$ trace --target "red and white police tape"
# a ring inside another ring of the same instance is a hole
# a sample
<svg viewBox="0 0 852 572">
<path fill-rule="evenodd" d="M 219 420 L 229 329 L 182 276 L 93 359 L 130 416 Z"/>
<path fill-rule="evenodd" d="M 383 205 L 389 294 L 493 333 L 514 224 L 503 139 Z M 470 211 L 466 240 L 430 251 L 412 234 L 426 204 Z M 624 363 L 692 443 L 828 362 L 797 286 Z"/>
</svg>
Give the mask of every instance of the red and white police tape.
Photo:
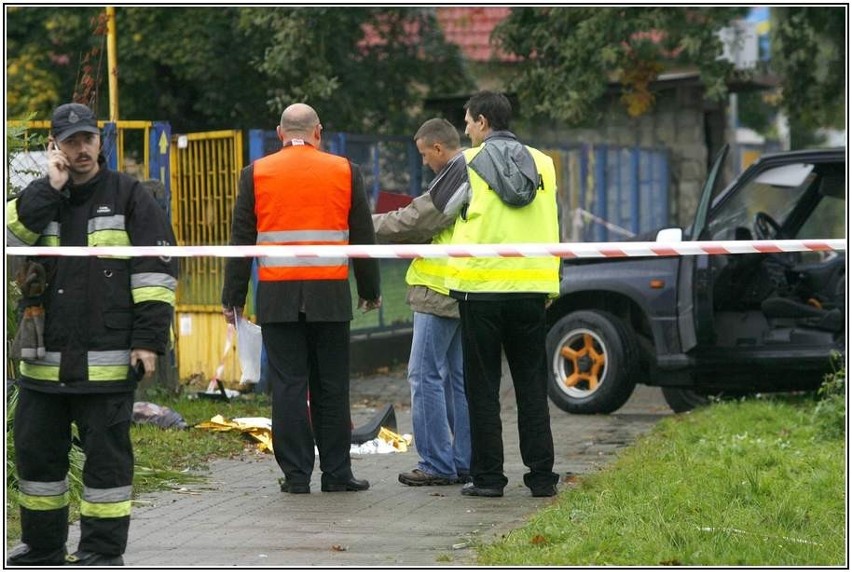
<svg viewBox="0 0 852 572">
<path fill-rule="evenodd" d="M 399 244 L 365 245 L 307 245 L 131 246 L 92 247 L 76 246 L 46 247 L 6 247 L 6 255 L 33 256 L 112 256 L 123 257 L 146 256 L 175 257 L 225 257 L 232 258 L 255 257 L 316 258 L 377 258 L 396 259 L 462 257 L 530 257 L 551 255 L 566 258 L 664 257 L 697 255 L 770 253 L 824 251 L 846 251 L 846 239 L 819 239 L 815 240 L 768 240 L 734 241 L 568 243 L 532 243 L 456 245 L 434 244 L 403 245 Z"/>
</svg>

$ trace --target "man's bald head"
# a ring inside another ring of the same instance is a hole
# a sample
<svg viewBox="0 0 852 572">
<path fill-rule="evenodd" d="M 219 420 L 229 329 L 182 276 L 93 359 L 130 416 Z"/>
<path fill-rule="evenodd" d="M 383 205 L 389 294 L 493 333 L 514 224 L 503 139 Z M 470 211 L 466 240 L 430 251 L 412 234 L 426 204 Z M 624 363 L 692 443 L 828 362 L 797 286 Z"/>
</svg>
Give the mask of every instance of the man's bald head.
<svg viewBox="0 0 852 572">
<path fill-rule="evenodd" d="M 303 103 L 296 103 L 287 107 L 282 113 L 280 123 L 280 127 L 283 132 L 291 137 L 302 135 L 309 135 L 320 123 L 318 115 L 314 109 L 308 105 Z"/>
</svg>

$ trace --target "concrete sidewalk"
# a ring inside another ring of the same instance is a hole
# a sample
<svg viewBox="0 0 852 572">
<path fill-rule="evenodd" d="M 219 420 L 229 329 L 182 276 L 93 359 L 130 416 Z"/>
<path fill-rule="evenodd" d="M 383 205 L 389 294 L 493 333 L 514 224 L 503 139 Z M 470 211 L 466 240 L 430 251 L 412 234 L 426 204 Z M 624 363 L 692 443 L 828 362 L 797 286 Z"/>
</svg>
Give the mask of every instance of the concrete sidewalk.
<svg viewBox="0 0 852 572">
<path fill-rule="evenodd" d="M 354 493 L 320 493 L 318 468 L 314 473 L 311 495 L 292 495 L 279 492 L 280 471 L 271 454 L 248 452 L 239 458 L 211 462 L 208 481 L 179 491 L 142 495 L 134 506 L 125 561 L 128 567 L 306 567 L 468 566 L 475 565 L 475 553 L 470 545 L 494 538 L 524 524 L 526 518 L 554 500 L 550 498 L 533 498 L 521 480 L 525 469 L 519 455 L 514 396 L 509 379 L 503 377 L 503 408 L 505 471 L 510 481 L 502 498 L 473 498 L 460 495 L 461 485 L 438 487 L 407 487 L 397 482 L 397 473 L 412 469 L 417 463 L 417 452 L 353 455 L 353 474 L 371 482 L 369 491 Z M 639 387 L 630 402 L 615 415 L 595 416 L 572 416 L 550 406 L 556 454 L 555 471 L 561 475 L 589 473 L 608 462 L 616 451 L 652 427 L 659 418 L 670 413 L 656 389 Z M 378 407 L 393 402 L 400 433 L 411 433 L 409 390 L 403 369 L 389 374 L 357 378 L 352 381 L 353 419 L 356 425 L 367 421 Z M 79 537 L 79 526 L 73 525 L 67 547 L 73 552 Z"/>
</svg>

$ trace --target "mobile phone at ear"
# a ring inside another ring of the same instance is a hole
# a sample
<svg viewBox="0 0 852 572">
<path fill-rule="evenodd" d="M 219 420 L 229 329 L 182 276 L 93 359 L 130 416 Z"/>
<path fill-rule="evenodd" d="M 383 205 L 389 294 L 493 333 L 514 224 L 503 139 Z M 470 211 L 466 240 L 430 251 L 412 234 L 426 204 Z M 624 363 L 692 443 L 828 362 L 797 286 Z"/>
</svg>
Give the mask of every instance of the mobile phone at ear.
<svg viewBox="0 0 852 572">
<path fill-rule="evenodd" d="M 142 379 L 146 372 L 143 361 L 139 359 L 133 369 L 134 378 L 138 381 Z"/>
</svg>

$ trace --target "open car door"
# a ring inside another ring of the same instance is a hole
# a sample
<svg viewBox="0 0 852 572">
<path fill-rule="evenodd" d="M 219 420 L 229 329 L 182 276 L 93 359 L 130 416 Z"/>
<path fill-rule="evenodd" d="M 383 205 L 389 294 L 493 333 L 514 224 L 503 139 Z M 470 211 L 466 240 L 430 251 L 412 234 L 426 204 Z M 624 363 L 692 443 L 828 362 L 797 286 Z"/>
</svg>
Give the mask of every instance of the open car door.
<svg viewBox="0 0 852 572">
<path fill-rule="evenodd" d="M 678 285 L 678 328 L 682 351 L 687 352 L 713 335 L 712 299 L 710 295 L 709 255 L 695 255 L 693 256 L 681 256 L 679 268 Z M 726 143 L 717 154 L 705 181 L 693 223 L 687 238 L 693 241 L 699 240 L 706 226 L 712 200 L 715 195 L 729 149 Z"/>
</svg>

